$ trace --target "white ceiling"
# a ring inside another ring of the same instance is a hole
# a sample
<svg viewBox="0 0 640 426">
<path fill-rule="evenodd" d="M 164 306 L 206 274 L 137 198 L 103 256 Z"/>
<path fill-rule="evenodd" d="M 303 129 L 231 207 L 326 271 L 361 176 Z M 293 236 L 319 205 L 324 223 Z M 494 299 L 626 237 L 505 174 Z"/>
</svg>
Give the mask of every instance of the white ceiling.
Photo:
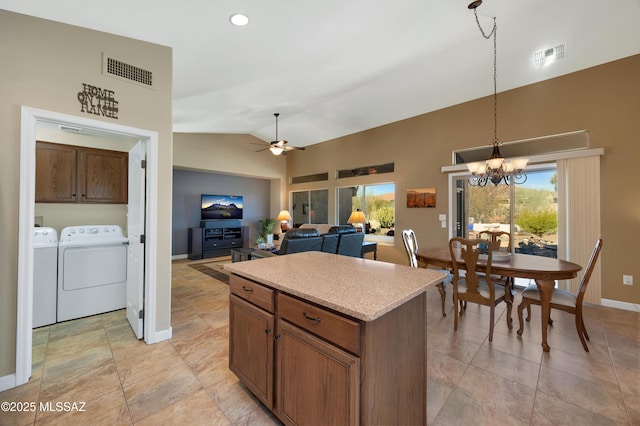
<svg viewBox="0 0 640 426">
<path fill-rule="evenodd" d="M 249 133 L 268 142 L 276 137 L 273 113 L 279 112 L 279 136 L 295 146 L 306 146 L 492 94 L 493 88 L 493 42 L 483 39 L 468 4 L 472 0 L 173 0 L 27 0 L 0 0 L 0 8 L 8 10 L 173 47 L 174 132 L 193 133 Z M 507 90 L 640 53 L 640 0 L 485 0 L 478 10 L 481 24 L 488 31 L 495 15 L 498 23 L 498 92 Z M 534 52 L 564 43 L 565 58 L 539 70 L 534 66 Z M 249 26 L 233 27 L 227 18 L 237 11 L 249 15 Z"/>
</svg>

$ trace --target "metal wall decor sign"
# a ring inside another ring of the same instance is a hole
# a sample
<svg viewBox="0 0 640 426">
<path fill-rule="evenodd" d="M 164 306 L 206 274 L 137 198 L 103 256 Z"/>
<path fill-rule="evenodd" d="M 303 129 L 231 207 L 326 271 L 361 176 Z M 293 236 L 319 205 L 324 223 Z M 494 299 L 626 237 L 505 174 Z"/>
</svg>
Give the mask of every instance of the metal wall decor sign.
<svg viewBox="0 0 640 426">
<path fill-rule="evenodd" d="M 114 119 L 118 119 L 119 103 L 114 97 L 114 91 L 103 89 L 89 84 L 83 83 L 83 90 L 77 94 L 77 98 L 81 105 L 81 112 L 102 116 Z"/>
</svg>

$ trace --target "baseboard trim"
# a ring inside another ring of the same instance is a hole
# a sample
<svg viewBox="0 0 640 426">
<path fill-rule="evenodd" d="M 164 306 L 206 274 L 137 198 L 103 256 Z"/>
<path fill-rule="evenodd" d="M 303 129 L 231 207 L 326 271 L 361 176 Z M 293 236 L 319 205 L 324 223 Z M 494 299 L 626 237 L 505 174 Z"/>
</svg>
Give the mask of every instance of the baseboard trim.
<svg viewBox="0 0 640 426">
<path fill-rule="evenodd" d="M 152 344 L 171 339 L 172 335 L 172 327 L 167 328 L 169 329 L 162 330 L 154 333 L 146 338 L 145 339 L 145 343 L 150 344 Z"/>
<path fill-rule="evenodd" d="M 11 374 L 6 376 L 0 377 L 0 392 L 16 387 L 16 376 L 15 374 Z"/>
<path fill-rule="evenodd" d="M 188 258 L 188 254 L 181 254 L 179 255 L 174 255 L 172 256 L 172 260 L 184 259 Z"/>
<path fill-rule="evenodd" d="M 636 312 L 640 312 L 640 304 L 636 304 L 614 300 L 606 299 L 601 299 L 601 305 L 603 306 L 615 308 L 625 310 Z"/>
</svg>

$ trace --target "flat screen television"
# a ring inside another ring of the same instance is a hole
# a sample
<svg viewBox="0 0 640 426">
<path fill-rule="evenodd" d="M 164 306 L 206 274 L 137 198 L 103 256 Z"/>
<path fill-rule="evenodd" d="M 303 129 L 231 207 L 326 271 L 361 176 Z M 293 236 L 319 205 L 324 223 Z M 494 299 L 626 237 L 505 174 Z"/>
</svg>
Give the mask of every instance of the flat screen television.
<svg viewBox="0 0 640 426">
<path fill-rule="evenodd" d="M 243 219 L 243 196 L 227 195 L 203 194 L 201 196 L 201 220 L 239 219 Z"/>
</svg>

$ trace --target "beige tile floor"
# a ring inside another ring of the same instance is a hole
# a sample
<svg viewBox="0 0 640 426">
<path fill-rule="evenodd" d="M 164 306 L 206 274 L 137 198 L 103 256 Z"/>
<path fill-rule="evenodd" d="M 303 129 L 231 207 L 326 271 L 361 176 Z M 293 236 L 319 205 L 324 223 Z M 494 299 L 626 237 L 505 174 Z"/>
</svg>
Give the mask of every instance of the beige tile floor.
<svg viewBox="0 0 640 426">
<path fill-rule="evenodd" d="M 0 412 L 0 425 L 60 424 L 123 425 L 179 424 L 183 425 L 280 424 L 251 395 L 228 369 L 228 286 L 189 267 L 189 261 L 181 260 L 173 263 L 172 320 L 173 338 L 150 346 L 134 338 L 122 310 L 34 330 L 33 375 L 28 384 L 0 393 L 0 401 L 45 403 L 50 402 L 86 402 L 83 412 L 30 411 L 19 413 Z M 640 313 L 590 306 L 586 310 L 585 322 L 591 337 L 589 353 L 584 352 L 575 332 L 573 316 L 553 311 L 554 324 L 549 333 L 550 353 L 543 353 L 540 346 L 539 308 L 533 307 L 533 319 L 520 338 L 506 327 L 505 308 L 499 307 L 493 343 L 488 342 L 488 310 L 470 304 L 460 321 L 458 332 L 453 331 L 453 306 L 447 298 L 448 317 L 441 317 L 437 290 L 429 290 L 428 332 L 428 421 L 434 425 L 535 425 L 566 424 L 595 425 L 640 425 Z"/>
</svg>

